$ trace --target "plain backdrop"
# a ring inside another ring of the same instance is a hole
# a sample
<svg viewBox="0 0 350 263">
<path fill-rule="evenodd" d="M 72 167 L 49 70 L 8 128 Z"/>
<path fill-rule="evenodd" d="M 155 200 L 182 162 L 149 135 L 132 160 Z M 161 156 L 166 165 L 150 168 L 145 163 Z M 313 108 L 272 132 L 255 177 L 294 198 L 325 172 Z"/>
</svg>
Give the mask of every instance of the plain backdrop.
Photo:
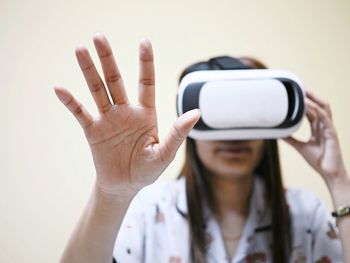
<svg viewBox="0 0 350 263">
<path fill-rule="evenodd" d="M 128 0 L 74 1 L 0 0 L 0 111 L 1 115 L 0 148 L 0 262 L 57 262 L 71 231 L 86 203 L 94 180 L 94 169 L 88 146 L 78 123 L 55 97 L 52 86 L 59 84 L 69 88 L 94 115 L 96 110 L 74 56 L 74 47 L 80 43 L 88 46 L 96 60 L 92 42 L 92 35 L 98 31 L 106 34 L 110 41 L 123 75 L 129 97 L 135 102 L 137 97 L 138 43 L 141 38 L 147 36 L 152 40 L 155 55 L 157 78 L 157 103 L 160 138 L 167 133 L 176 117 L 175 98 L 178 77 L 182 69 L 191 63 L 218 55 L 253 56 L 264 62 L 270 67 L 288 69 L 300 76 L 306 86 L 331 104 L 345 160 L 349 169 L 350 151 L 349 125 L 350 99 L 350 2 L 346 0 L 243 1 L 227 0 L 206 1 Z M 307 188 L 315 193 L 332 209 L 330 197 L 323 181 L 304 161 L 298 153 L 280 141 L 281 157 L 286 186 Z M 183 159 L 182 147 L 175 160 L 162 176 L 161 180 L 173 179 L 179 172 Z M 298 138 L 308 139 L 309 128 L 306 121 L 296 134 Z"/>
</svg>

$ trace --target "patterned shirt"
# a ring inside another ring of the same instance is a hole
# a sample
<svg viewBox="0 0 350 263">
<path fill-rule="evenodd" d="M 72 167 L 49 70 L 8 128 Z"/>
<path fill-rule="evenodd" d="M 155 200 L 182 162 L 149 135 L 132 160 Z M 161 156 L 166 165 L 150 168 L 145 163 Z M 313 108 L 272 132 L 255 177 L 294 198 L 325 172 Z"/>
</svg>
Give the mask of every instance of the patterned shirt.
<svg viewBox="0 0 350 263">
<path fill-rule="evenodd" d="M 175 181 L 163 181 L 157 182 L 141 190 L 132 201 L 119 231 L 114 250 L 114 262 L 121 263 L 133 263 L 137 262 L 152 263 L 163 262 L 168 263 L 181 263 L 190 262 L 189 224 L 186 217 L 187 211 L 185 184 L 185 178 L 181 178 Z M 322 263 L 343 262 L 341 244 L 334 221 L 320 200 L 313 194 L 307 191 L 299 189 L 287 189 L 286 196 L 292 222 L 292 231 L 293 241 L 290 262 L 296 263 L 311 262 Z M 238 263 L 272 262 L 271 241 L 269 233 L 271 225 L 271 217 L 267 210 L 264 198 L 264 187 L 262 181 L 255 176 L 253 191 L 250 200 L 249 214 L 246 220 L 243 231 L 233 258 L 230 260 L 226 251 L 219 224 L 214 216 L 210 216 L 209 209 L 206 209 L 208 216 L 206 228 L 208 240 L 207 262 L 212 263 Z"/>
</svg>

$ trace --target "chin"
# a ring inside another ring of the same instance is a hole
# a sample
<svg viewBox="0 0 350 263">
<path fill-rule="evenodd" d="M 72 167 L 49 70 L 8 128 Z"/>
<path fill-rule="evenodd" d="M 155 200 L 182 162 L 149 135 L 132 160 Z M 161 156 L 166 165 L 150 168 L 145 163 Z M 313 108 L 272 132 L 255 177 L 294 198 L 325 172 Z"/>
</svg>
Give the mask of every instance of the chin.
<svg viewBox="0 0 350 263">
<path fill-rule="evenodd" d="M 222 167 L 221 165 L 220 169 L 216 170 L 217 171 L 212 171 L 213 175 L 219 178 L 226 179 L 233 179 L 237 180 L 238 179 L 242 179 L 249 178 L 251 175 L 253 171 L 250 170 L 245 167 Z"/>
</svg>

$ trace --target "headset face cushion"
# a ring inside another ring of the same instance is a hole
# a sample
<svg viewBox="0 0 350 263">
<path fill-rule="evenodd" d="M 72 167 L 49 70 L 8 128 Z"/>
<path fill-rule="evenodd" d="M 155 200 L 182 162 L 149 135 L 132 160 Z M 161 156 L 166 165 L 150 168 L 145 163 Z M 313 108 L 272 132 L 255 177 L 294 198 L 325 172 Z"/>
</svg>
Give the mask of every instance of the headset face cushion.
<svg viewBox="0 0 350 263">
<path fill-rule="evenodd" d="M 202 114 L 200 120 L 192 130 L 189 136 L 199 140 L 221 140 L 266 139 L 279 138 L 288 136 L 298 128 L 304 114 L 304 99 L 305 95 L 300 81 L 294 74 L 283 70 L 262 69 L 256 70 L 251 69 L 247 70 L 240 70 L 196 71 L 185 76 L 181 82 L 177 97 L 177 111 L 179 115 L 194 108 L 199 108 Z"/>
</svg>

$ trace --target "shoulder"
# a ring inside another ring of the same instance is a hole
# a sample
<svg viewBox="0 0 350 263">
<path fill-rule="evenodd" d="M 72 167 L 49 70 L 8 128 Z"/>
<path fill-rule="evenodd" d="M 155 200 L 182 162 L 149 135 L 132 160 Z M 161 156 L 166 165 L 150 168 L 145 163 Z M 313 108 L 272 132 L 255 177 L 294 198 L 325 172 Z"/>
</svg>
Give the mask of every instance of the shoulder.
<svg viewBox="0 0 350 263">
<path fill-rule="evenodd" d="M 295 209 L 295 210 L 308 211 L 316 209 L 318 206 L 322 205 L 322 201 L 312 192 L 306 189 L 290 187 L 286 191 L 286 200 L 289 206 Z"/>
<path fill-rule="evenodd" d="M 335 220 L 334 219 L 326 208 L 323 202 L 312 192 L 304 189 L 291 188 L 286 191 L 286 195 L 292 222 L 293 236 L 293 243 L 300 245 L 296 245 L 293 253 L 298 258 L 300 253 L 300 248 L 304 248 L 307 256 L 311 258 L 318 259 L 317 262 L 323 262 L 322 259 L 328 259 L 329 262 L 343 262 L 341 244 L 339 237 L 339 230 L 335 224 Z"/>
<path fill-rule="evenodd" d="M 288 188 L 286 192 L 286 199 L 289 209 L 291 215 L 294 220 L 300 222 L 304 221 L 307 227 L 311 227 L 315 222 L 315 220 L 322 218 L 329 218 L 329 213 L 326 208 L 324 204 L 319 197 L 318 197 L 312 192 L 308 190 L 299 188 Z"/>
</svg>

